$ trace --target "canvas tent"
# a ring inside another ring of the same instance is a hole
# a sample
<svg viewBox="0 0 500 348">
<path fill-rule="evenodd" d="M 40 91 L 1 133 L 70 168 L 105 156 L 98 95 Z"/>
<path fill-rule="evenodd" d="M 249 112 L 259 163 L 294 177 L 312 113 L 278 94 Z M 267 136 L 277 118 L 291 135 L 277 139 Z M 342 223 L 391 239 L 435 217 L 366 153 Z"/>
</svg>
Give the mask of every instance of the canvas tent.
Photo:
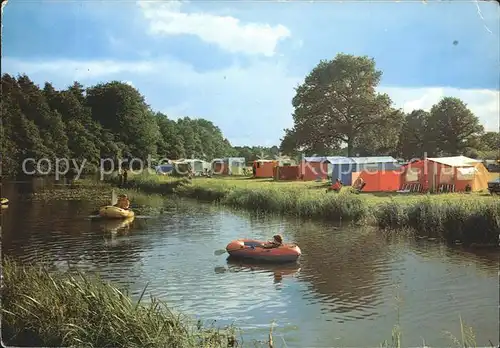
<svg viewBox="0 0 500 348">
<path fill-rule="evenodd" d="M 164 165 L 159 165 L 155 167 L 155 170 L 157 174 L 162 175 L 166 175 L 171 173 L 173 169 L 173 165 L 171 164 L 162 164 Z"/>
<path fill-rule="evenodd" d="M 320 179 L 321 180 L 327 179 L 328 173 L 328 161 L 327 157 L 304 157 L 299 166 L 299 178 L 307 181 L 316 180 Z"/>
<path fill-rule="evenodd" d="M 350 158 L 354 161 L 353 171 L 351 175 L 351 184 L 355 183 L 359 176 L 362 178 L 366 184 L 363 190 L 365 192 L 384 192 L 397 191 L 400 186 L 401 166 L 396 159 L 390 156 L 374 156 L 372 157 L 354 157 Z"/>
<path fill-rule="evenodd" d="M 245 158 L 241 157 L 232 157 L 230 158 L 220 158 L 212 160 L 212 165 L 211 163 L 212 170 L 214 174 L 233 175 L 243 175 L 245 170 L 246 166 Z"/>
<path fill-rule="evenodd" d="M 184 162 L 191 164 L 191 167 L 196 175 L 198 175 L 205 172 L 206 170 L 210 170 L 210 165 L 208 162 L 198 159 L 188 159 Z"/>
<path fill-rule="evenodd" d="M 286 165 L 284 166 L 277 166 L 273 168 L 273 175 L 276 181 L 277 180 L 299 180 L 300 176 L 300 170 L 301 166 L 295 165 Z"/>
<path fill-rule="evenodd" d="M 400 170 L 394 168 L 390 170 L 364 170 L 360 172 L 356 173 L 357 176 L 353 183 L 359 178 L 363 179 L 365 183 L 363 190 L 363 192 L 393 192 L 398 191 L 401 185 L 401 174 Z"/>
<path fill-rule="evenodd" d="M 274 168 L 278 166 L 278 162 L 277 161 L 269 160 L 257 160 L 253 162 L 253 166 L 255 171 L 255 177 L 258 178 L 273 178 L 274 176 Z"/>
<path fill-rule="evenodd" d="M 183 159 L 181 160 L 173 161 L 173 171 L 178 175 L 187 175 L 190 166 L 194 174 L 195 175 L 200 175 L 206 171 L 210 169 L 210 165 L 208 162 L 198 159 Z"/>
<path fill-rule="evenodd" d="M 464 192 L 468 184 L 472 191 L 479 191 L 486 190 L 489 176 L 488 172 L 482 162 L 463 156 L 452 156 L 454 157 L 428 158 L 408 164 L 404 169 L 401 182 L 403 186 L 414 185 L 418 185 L 422 191 L 441 192 L 441 191 Z"/>
<path fill-rule="evenodd" d="M 214 175 L 215 174 L 223 174 L 224 170 L 224 159 L 220 158 L 216 159 L 213 159 L 211 165 L 211 169 Z"/>
<path fill-rule="evenodd" d="M 244 157 L 230 157 L 232 158 L 228 158 L 224 159 L 224 163 L 226 168 L 227 168 L 227 173 L 225 174 L 232 175 L 243 175 L 246 167 L 246 161 Z"/>
<path fill-rule="evenodd" d="M 351 181 L 352 171 L 354 167 L 354 162 L 351 158 L 347 157 L 339 156 L 328 156 L 327 159 L 329 164 L 328 165 L 329 168 L 328 171 L 331 175 L 332 181 L 334 181 L 339 178 L 344 185 L 351 185 Z"/>
<path fill-rule="evenodd" d="M 339 178 L 344 185 L 352 185 L 363 171 L 364 175 L 363 179 L 369 175 L 374 175 L 378 172 L 385 174 L 381 174 L 375 187 L 388 187 L 381 182 L 385 182 L 390 183 L 391 180 L 397 176 L 394 172 L 399 170 L 400 166 L 395 158 L 388 156 L 360 157 L 327 157 L 327 159 L 331 165 L 332 180 Z M 373 185 L 367 183 L 367 189 Z M 372 180 L 374 186 L 375 184 L 375 176 Z"/>
</svg>

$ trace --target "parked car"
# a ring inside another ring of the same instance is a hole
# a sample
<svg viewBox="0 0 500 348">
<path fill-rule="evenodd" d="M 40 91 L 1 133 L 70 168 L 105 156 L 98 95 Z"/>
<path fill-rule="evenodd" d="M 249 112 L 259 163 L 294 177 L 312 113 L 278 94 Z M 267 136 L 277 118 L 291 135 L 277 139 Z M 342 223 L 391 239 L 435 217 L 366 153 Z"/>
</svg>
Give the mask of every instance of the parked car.
<svg viewBox="0 0 500 348">
<path fill-rule="evenodd" d="M 488 189 L 491 195 L 492 194 L 500 194 L 500 177 L 498 178 L 488 182 Z"/>
</svg>

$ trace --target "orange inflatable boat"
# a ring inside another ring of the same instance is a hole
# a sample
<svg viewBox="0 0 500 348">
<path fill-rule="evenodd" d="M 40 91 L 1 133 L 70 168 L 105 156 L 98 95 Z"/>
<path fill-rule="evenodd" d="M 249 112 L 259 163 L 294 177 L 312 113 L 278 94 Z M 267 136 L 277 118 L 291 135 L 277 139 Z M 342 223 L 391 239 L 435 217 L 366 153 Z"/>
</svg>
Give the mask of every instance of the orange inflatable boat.
<svg viewBox="0 0 500 348">
<path fill-rule="evenodd" d="M 300 248 L 295 244 L 285 244 L 282 246 L 275 248 L 263 248 L 261 245 L 267 243 L 262 241 L 247 239 L 241 239 L 230 242 L 226 247 L 226 250 L 232 258 L 248 259 L 267 262 L 292 262 L 297 260 L 301 254 Z"/>
</svg>

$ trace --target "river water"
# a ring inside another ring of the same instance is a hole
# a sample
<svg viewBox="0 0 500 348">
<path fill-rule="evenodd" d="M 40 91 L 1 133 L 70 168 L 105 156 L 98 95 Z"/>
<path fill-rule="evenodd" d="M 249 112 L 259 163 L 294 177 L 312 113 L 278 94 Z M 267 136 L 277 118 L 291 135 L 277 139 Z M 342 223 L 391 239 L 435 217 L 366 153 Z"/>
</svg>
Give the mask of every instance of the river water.
<svg viewBox="0 0 500 348">
<path fill-rule="evenodd" d="M 330 225 L 289 219 L 254 215 L 188 201 L 162 215 L 149 218 L 137 218 L 126 227 L 117 222 L 95 221 L 87 217 L 97 207 L 93 202 L 76 201 L 29 202 L 18 199 L 11 193 L 9 208 L 2 210 L 2 254 L 26 260 L 49 260 L 62 269 L 69 264 L 84 270 L 99 271 L 102 277 L 113 281 L 137 298 L 149 281 L 147 293 L 160 297 L 174 309 L 205 320 L 217 320 L 217 325 L 234 324 L 244 329 L 243 337 L 247 343 L 253 339 L 266 339 L 271 323 L 275 322 L 275 344 L 290 347 L 377 346 L 386 339 L 390 340 L 392 327 L 399 322 L 402 332 L 403 346 L 429 345 L 437 347 L 453 345 L 445 330 L 460 338 L 460 315 L 474 329 L 478 346 L 497 344 L 499 335 L 499 318 L 498 251 L 469 252 L 450 248 L 427 241 L 389 240 L 376 231 L 366 228 L 334 227 Z M 299 264 L 284 266 L 266 266 L 227 262 L 226 255 L 215 256 L 213 251 L 223 248 L 229 241 L 241 237 L 269 239 L 275 232 L 281 232 L 287 241 L 297 241 L 303 252 Z"/>
</svg>

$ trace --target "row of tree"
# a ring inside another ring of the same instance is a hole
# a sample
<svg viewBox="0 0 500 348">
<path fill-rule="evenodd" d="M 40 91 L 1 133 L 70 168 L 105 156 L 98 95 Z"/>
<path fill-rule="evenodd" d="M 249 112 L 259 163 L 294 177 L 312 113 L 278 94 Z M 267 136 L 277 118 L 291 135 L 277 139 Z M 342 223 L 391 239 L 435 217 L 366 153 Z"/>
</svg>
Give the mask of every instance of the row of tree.
<svg viewBox="0 0 500 348">
<path fill-rule="evenodd" d="M 498 132 L 485 132 L 478 119 L 462 100 L 446 96 L 431 108 L 430 112 L 422 110 L 415 110 L 407 114 L 393 107 L 390 97 L 386 94 L 377 93 L 376 89 L 382 77 L 382 72 L 376 69 L 374 60 L 365 56 L 360 57 L 346 54 L 339 54 L 332 60 L 323 60 L 307 75 L 303 83 L 296 88 L 296 94 L 292 101 L 294 125 L 292 129 L 286 129 L 280 148 L 284 153 L 293 154 L 303 153 L 316 154 L 334 154 L 350 156 L 360 155 L 365 156 L 388 155 L 408 159 L 420 157 L 426 152 L 428 156 L 443 156 L 464 155 L 477 158 L 497 158 L 500 145 L 500 137 Z"/>
<path fill-rule="evenodd" d="M 209 159 L 237 154 L 218 127 L 208 120 L 185 118 L 172 120 L 162 113 L 152 111 L 141 94 L 130 85 L 115 81 L 86 88 L 77 82 L 65 90 L 57 90 L 47 81 L 42 90 L 25 75 L 21 75 L 16 78 L 5 73 L 1 78 L 2 94 L 1 106 L 2 110 L 2 171 L 4 175 L 14 175 L 21 171 L 23 160 L 27 158 L 55 160 L 57 158 L 66 158 L 80 161 L 87 160 L 88 170 L 95 169 L 99 164 L 101 158 L 135 157 L 145 159 L 151 157 L 173 159 L 191 157 Z"/>
<path fill-rule="evenodd" d="M 422 156 L 425 151 L 428 156 L 456 155 L 461 154 L 476 158 L 493 159 L 497 157 L 500 146 L 499 132 L 485 132 L 478 119 L 460 99 L 446 97 L 431 108 L 430 112 L 416 110 L 408 114 L 394 108 L 388 95 L 375 92 L 382 73 L 375 69 L 375 62 L 371 58 L 339 54 L 334 60 L 320 62 L 297 88 L 292 102 L 294 107 L 294 127 L 286 130 L 280 146 L 267 147 L 255 146 L 233 147 L 216 125 L 205 119 L 184 118 L 173 120 L 159 112 L 154 112 L 135 88 L 127 84 L 115 81 L 85 88 L 78 82 L 63 90 L 56 90 L 48 81 L 41 89 L 25 75 L 14 77 L 5 73 L 1 78 L 2 94 L 2 173 L 9 175 L 19 173 L 24 158 L 69 158 L 80 162 L 86 159 L 90 171 L 98 165 L 101 158 L 135 157 L 140 158 L 198 158 L 206 160 L 221 157 L 243 157 L 250 161 L 261 158 L 276 158 L 280 153 L 297 157 L 303 154 L 360 156 L 387 155 L 408 159 Z"/>
</svg>

